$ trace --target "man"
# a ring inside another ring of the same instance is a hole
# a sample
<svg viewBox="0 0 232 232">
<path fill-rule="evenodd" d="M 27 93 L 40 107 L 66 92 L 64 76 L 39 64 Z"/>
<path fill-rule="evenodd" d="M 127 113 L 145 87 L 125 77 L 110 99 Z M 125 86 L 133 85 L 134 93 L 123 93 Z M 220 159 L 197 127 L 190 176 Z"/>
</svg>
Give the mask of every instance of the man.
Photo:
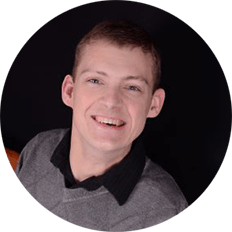
<svg viewBox="0 0 232 232">
<path fill-rule="evenodd" d="M 72 74 L 65 77 L 62 87 L 62 101 L 73 110 L 72 130 L 65 129 L 55 130 L 41 133 L 31 140 L 22 152 L 17 170 L 17 175 L 27 189 L 42 205 L 55 214 L 75 224 L 92 229 L 112 231 L 120 231 L 140 229 L 157 224 L 170 218 L 187 207 L 186 201 L 180 190 L 170 175 L 146 158 L 141 139 L 139 136 L 143 130 L 147 118 L 155 118 L 160 112 L 164 102 L 165 94 L 164 90 L 158 87 L 160 71 L 160 60 L 151 39 L 142 28 L 127 20 L 107 20 L 96 25 L 80 42 L 77 47 L 74 66 Z"/>
</svg>

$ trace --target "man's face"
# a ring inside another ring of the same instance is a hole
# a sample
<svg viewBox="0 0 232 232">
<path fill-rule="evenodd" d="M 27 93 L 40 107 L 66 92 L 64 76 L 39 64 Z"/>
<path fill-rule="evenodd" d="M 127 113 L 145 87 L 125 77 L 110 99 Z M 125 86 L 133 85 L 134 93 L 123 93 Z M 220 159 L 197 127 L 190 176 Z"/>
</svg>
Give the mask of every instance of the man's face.
<svg viewBox="0 0 232 232">
<path fill-rule="evenodd" d="M 140 48 L 129 48 L 125 47 L 121 48 L 103 41 L 100 41 L 86 46 L 83 53 L 74 78 L 75 83 L 70 75 L 66 76 L 63 85 L 63 101 L 73 109 L 73 122 L 72 126 L 73 134 L 82 142 L 93 148 L 104 151 L 114 151 L 131 146 L 132 142 L 138 137 L 144 128 L 147 117 L 155 117 L 157 114 L 152 113 L 151 107 L 157 105 L 157 99 L 152 94 L 152 89 L 154 82 L 152 74 L 152 59 L 150 54 L 144 54 Z M 65 99 L 65 93 L 68 99 Z"/>
</svg>

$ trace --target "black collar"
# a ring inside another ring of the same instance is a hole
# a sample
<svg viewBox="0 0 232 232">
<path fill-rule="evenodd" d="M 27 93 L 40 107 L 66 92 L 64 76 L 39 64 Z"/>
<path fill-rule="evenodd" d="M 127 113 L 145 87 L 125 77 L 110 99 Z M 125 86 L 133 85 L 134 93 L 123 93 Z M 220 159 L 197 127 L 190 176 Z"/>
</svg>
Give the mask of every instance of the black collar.
<svg viewBox="0 0 232 232">
<path fill-rule="evenodd" d="M 63 174 L 66 188 L 70 188 L 71 189 L 83 187 L 89 191 L 92 191 L 97 189 L 103 185 L 115 198 L 118 201 L 119 205 L 123 205 L 127 200 L 141 176 L 145 165 L 145 152 L 142 143 L 141 138 L 137 139 L 133 142 L 131 150 L 125 158 L 118 164 L 114 166 L 104 174 L 97 177 L 93 176 L 83 181 L 78 183 L 76 182 L 72 173 L 69 158 L 71 132 L 72 131 L 68 130 L 64 137 L 58 145 L 53 154 L 51 158 L 51 161 L 55 167 L 59 168 L 60 172 Z"/>
</svg>

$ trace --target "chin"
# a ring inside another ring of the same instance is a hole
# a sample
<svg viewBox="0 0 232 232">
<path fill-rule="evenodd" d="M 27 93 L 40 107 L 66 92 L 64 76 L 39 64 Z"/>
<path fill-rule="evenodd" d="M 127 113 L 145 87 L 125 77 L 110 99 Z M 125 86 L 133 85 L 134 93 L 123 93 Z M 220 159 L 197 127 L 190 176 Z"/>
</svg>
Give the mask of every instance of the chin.
<svg viewBox="0 0 232 232">
<path fill-rule="evenodd" d="M 122 142 L 108 141 L 110 142 L 103 141 L 105 142 L 101 141 L 103 142 L 99 142 L 93 146 L 97 147 L 95 148 L 99 150 L 99 151 L 106 152 L 111 152 L 122 149 L 124 147 L 126 147 L 126 145 L 123 145 Z"/>
</svg>

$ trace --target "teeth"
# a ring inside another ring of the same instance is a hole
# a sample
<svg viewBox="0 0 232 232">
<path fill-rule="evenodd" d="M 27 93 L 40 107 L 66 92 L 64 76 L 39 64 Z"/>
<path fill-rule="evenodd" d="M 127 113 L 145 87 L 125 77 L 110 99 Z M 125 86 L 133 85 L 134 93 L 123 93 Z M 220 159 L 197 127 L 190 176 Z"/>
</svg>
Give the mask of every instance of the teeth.
<svg viewBox="0 0 232 232">
<path fill-rule="evenodd" d="M 117 119 L 107 118 L 102 117 L 98 116 L 97 117 L 96 115 L 95 120 L 101 123 L 108 124 L 114 126 L 121 126 L 125 123 L 122 121 Z"/>
</svg>

